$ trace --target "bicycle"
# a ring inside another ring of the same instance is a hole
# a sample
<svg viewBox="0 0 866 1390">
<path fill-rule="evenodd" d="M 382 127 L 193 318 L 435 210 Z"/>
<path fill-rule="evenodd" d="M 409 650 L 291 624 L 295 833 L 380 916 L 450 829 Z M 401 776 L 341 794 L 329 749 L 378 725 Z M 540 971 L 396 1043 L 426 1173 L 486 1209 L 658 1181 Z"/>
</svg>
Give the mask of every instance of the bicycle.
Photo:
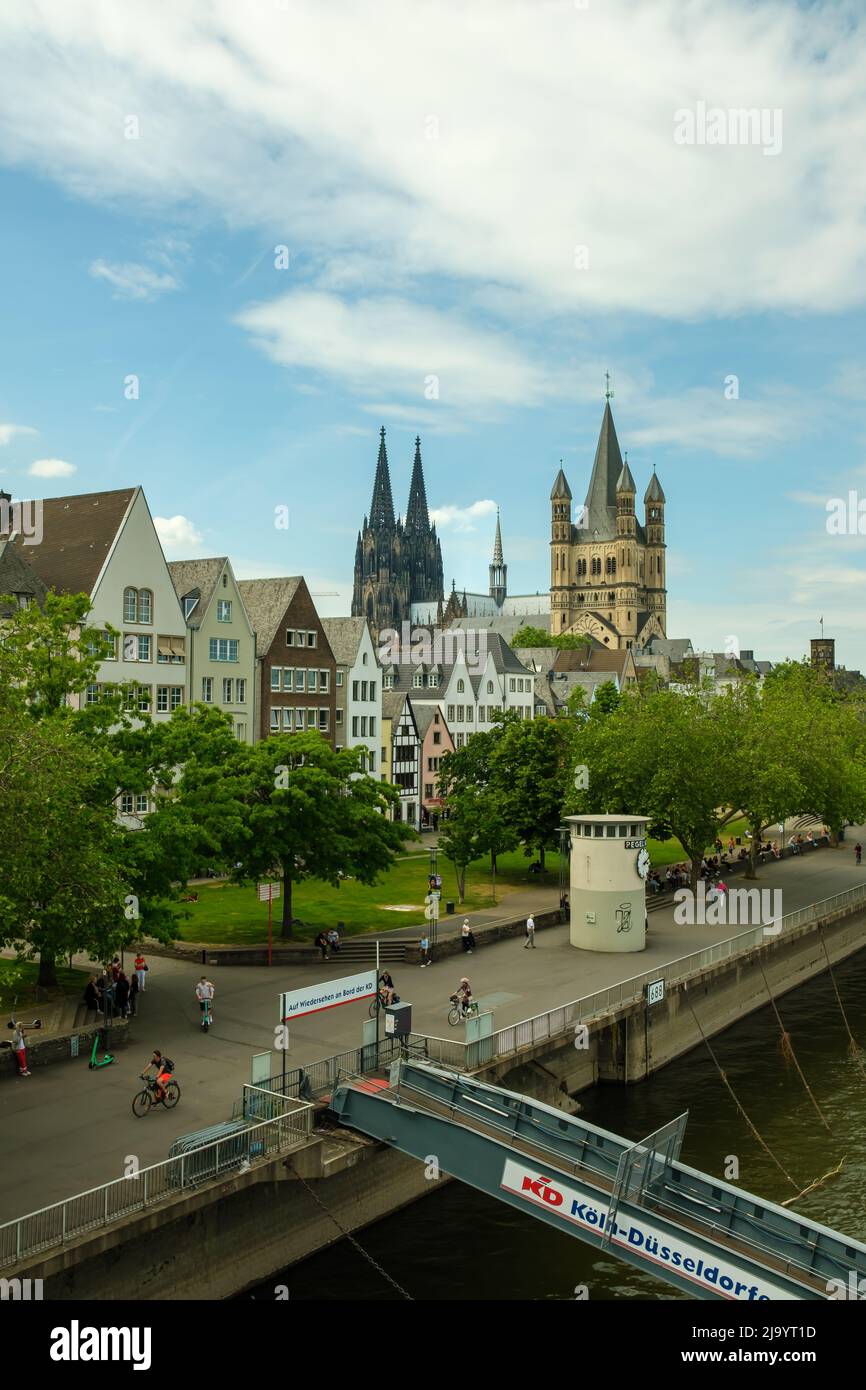
<svg viewBox="0 0 866 1390">
<path fill-rule="evenodd" d="M 140 1118 L 148 1113 L 152 1107 L 160 1103 L 164 1104 L 166 1108 L 174 1108 L 180 1099 L 180 1091 L 179 1084 L 173 1078 L 166 1083 L 161 1096 L 156 1095 L 157 1088 L 156 1079 L 145 1072 L 140 1078 L 146 1082 L 146 1087 L 133 1098 L 132 1105 L 133 1114 Z"/>
<path fill-rule="evenodd" d="M 447 1015 L 449 1024 L 456 1027 L 460 1022 L 473 1015 L 477 1015 L 478 1011 L 478 1004 L 474 999 L 470 999 L 468 1003 L 465 1007 L 460 1004 L 456 995 L 451 996 L 451 1006 Z"/>
<path fill-rule="evenodd" d="M 373 1019 L 379 1011 L 387 1007 L 387 1001 L 379 992 L 373 998 L 370 1003 L 368 1011 L 368 1016 Z"/>
</svg>

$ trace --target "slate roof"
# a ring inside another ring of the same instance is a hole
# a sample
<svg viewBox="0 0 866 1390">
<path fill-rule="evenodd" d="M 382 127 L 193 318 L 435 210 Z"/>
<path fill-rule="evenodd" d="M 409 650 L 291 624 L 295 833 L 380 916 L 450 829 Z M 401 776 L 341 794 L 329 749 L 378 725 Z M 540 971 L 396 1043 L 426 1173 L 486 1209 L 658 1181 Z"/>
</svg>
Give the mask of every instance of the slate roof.
<svg viewBox="0 0 866 1390">
<path fill-rule="evenodd" d="M 571 499 L 572 494 L 566 478 L 562 468 L 560 467 L 550 495 L 551 500 L 561 498 Z"/>
<path fill-rule="evenodd" d="M 666 499 L 663 490 L 654 470 L 652 476 L 644 497 L 644 503 L 653 503 L 651 502 L 665 503 Z"/>
<path fill-rule="evenodd" d="M 61 593 L 85 593 L 92 596 L 99 575 L 125 518 L 138 492 L 138 487 L 41 500 L 43 537 L 39 546 L 27 546 L 20 535 L 11 543 L 33 569 L 47 587 Z"/>
<path fill-rule="evenodd" d="M 301 576 L 238 581 L 238 588 L 257 638 L 257 650 L 260 656 L 267 655 L 287 610 L 303 580 Z"/>
<path fill-rule="evenodd" d="M 384 690 L 382 696 L 382 717 L 396 723 L 399 719 L 403 707 L 407 699 L 407 692 L 403 690 Z"/>
<path fill-rule="evenodd" d="M 25 595 L 42 606 L 46 593 L 46 586 L 26 559 L 14 547 L 4 540 L 0 540 L 0 595 Z M 0 604 L 0 618 L 8 618 L 17 610 L 18 604 Z"/>
<path fill-rule="evenodd" d="M 337 665 L 349 668 L 354 665 L 366 626 L 366 619 L 362 617 L 338 617 L 320 619 Z"/>
<path fill-rule="evenodd" d="M 652 654 L 659 654 L 669 657 L 672 662 L 680 662 L 693 651 L 690 639 L 672 639 L 653 637 L 646 643 L 646 651 Z"/>
<path fill-rule="evenodd" d="M 199 600 L 188 621 L 191 627 L 198 627 L 207 612 L 220 577 L 227 562 L 227 557 L 215 557 L 211 558 L 168 562 L 167 566 L 176 592 L 180 600 L 196 592 Z"/>
</svg>

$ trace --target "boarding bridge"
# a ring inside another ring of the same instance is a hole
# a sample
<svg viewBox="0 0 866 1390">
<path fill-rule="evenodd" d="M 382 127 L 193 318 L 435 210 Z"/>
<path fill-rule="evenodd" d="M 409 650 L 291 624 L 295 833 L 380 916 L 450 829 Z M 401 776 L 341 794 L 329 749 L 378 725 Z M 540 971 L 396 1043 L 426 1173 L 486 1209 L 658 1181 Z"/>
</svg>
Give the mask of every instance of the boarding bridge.
<svg viewBox="0 0 866 1390">
<path fill-rule="evenodd" d="M 403 1059 L 393 1064 L 387 1078 L 344 1076 L 338 1080 L 329 1106 L 340 1122 L 425 1162 L 434 1155 L 442 1172 L 660 1278 L 696 1298 L 740 1301 L 823 1300 L 866 1296 L 866 1246 L 678 1162 L 687 1113 L 637 1144 L 529 1098 L 428 1063 Z"/>
</svg>

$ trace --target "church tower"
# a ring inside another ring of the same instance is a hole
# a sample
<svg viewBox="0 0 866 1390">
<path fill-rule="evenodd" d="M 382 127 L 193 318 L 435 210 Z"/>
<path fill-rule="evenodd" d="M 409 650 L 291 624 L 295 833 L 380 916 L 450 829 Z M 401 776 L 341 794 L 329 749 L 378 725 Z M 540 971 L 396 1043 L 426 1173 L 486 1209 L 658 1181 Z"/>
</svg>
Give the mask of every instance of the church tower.
<svg viewBox="0 0 866 1390">
<path fill-rule="evenodd" d="M 497 520 L 493 556 L 493 560 L 489 567 L 489 596 L 494 600 L 498 607 L 501 607 L 507 595 L 507 566 L 504 562 L 502 545 L 499 510 L 497 508 Z"/>
<path fill-rule="evenodd" d="M 365 516 L 362 530 L 357 535 L 351 615 L 366 618 L 374 635 L 384 628 L 399 628 L 402 622 L 411 620 L 411 602 L 426 600 L 434 602 L 443 598 L 441 547 L 434 526 L 430 526 L 419 440 L 417 437 L 406 520 L 395 517 L 384 426 L 380 429 L 380 442 L 369 517 Z"/>
<path fill-rule="evenodd" d="M 611 650 L 643 647 L 654 637 L 666 636 L 666 618 L 664 493 L 654 472 L 645 495 L 645 524 L 640 524 L 635 513 L 636 486 L 627 457 L 622 458 L 611 411 L 609 377 L 602 421 L 585 503 L 576 524 L 571 521 L 571 492 L 561 466 L 551 493 L 551 633 L 558 635 L 564 632 L 586 633 Z"/>
</svg>

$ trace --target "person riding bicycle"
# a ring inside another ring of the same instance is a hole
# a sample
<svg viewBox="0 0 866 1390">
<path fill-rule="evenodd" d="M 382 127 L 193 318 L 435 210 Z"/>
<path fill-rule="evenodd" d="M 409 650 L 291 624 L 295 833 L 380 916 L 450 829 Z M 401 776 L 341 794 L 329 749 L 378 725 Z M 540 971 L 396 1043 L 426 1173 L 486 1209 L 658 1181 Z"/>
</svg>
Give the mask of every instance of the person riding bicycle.
<svg viewBox="0 0 866 1390">
<path fill-rule="evenodd" d="M 469 1012 L 472 996 L 471 987 L 469 981 L 466 977 L 462 977 L 456 994 L 451 998 L 454 998 L 460 1007 L 464 1015 Z"/>
<path fill-rule="evenodd" d="M 854 846 L 855 857 L 855 861 L 856 865 L 860 865 L 862 856 L 862 847 L 859 842 Z"/>
<path fill-rule="evenodd" d="M 161 1100 L 164 1096 L 164 1089 L 172 1077 L 173 1065 L 163 1055 L 160 1050 L 155 1050 L 148 1064 L 146 1069 L 152 1067 L 156 1069 L 155 1086 L 156 1099 Z"/>
<path fill-rule="evenodd" d="M 394 999 L 395 987 L 391 976 L 388 971 L 384 971 L 379 978 L 379 991 L 380 999 L 383 1005 L 391 1005 Z"/>
<path fill-rule="evenodd" d="M 206 1007 L 206 1001 L 210 1006 L 210 1020 L 213 1021 L 213 1017 L 212 1006 L 215 993 L 215 988 L 212 982 L 203 976 L 195 987 L 195 992 L 200 1004 L 200 1011 L 204 1015 Z"/>
</svg>

